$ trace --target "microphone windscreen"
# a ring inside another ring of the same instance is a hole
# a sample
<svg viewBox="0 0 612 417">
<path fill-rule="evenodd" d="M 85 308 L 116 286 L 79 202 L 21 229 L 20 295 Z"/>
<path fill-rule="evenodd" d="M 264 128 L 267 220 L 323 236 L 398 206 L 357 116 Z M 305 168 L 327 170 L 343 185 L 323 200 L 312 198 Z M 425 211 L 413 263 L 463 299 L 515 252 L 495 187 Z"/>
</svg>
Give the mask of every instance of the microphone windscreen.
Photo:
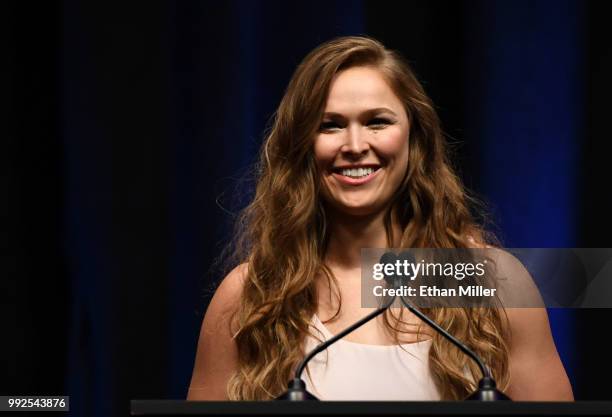
<svg viewBox="0 0 612 417">
<path fill-rule="evenodd" d="M 395 265 L 398 258 L 396 254 L 392 252 L 385 252 L 381 257 L 379 263 L 384 265 L 387 264 Z M 384 275 L 384 279 L 387 284 L 393 287 L 395 284 L 394 280 L 396 276 L 395 272 L 387 273 L 383 266 Z"/>
<path fill-rule="evenodd" d="M 384 264 L 395 264 L 396 260 L 398 259 L 396 254 L 392 252 L 385 252 L 381 257 L 379 263 Z"/>
<path fill-rule="evenodd" d="M 408 261 L 408 263 L 412 264 L 416 263 L 415 257 L 413 253 L 408 250 L 404 250 L 406 251 L 402 251 L 398 256 L 398 259 L 403 263 L 404 261 Z"/>
</svg>

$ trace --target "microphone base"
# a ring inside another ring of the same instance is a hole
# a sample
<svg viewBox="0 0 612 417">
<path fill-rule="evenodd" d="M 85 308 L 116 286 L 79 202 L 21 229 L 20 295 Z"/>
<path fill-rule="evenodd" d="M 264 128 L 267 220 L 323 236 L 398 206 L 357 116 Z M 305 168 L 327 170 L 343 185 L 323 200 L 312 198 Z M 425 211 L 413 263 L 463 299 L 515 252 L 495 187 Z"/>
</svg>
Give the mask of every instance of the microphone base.
<svg viewBox="0 0 612 417">
<path fill-rule="evenodd" d="M 306 390 L 306 386 L 304 381 L 298 378 L 294 378 L 288 385 L 288 390 L 279 396 L 274 399 L 280 401 L 319 401 L 319 399 L 310 393 Z"/>
<path fill-rule="evenodd" d="M 495 381 L 489 377 L 483 377 L 479 382 L 478 389 L 473 393 L 468 396 L 465 400 L 468 401 L 512 401 L 511 398 L 506 395 L 502 392 L 497 389 Z"/>
</svg>

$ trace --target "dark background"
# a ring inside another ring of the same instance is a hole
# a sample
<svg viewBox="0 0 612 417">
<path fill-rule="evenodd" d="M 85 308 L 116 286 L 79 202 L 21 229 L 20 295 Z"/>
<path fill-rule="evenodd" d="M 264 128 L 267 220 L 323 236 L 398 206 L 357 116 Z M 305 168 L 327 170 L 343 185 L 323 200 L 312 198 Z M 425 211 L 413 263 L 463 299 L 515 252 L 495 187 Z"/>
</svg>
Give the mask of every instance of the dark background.
<svg viewBox="0 0 612 417">
<path fill-rule="evenodd" d="M 221 278 L 211 266 L 228 236 L 231 214 L 248 196 L 248 183 L 241 182 L 254 159 L 265 128 L 296 65 L 310 49 L 335 36 L 367 33 L 407 56 L 437 106 L 456 153 L 455 160 L 466 185 L 489 203 L 500 236 L 507 247 L 609 247 L 611 230 L 609 101 L 612 91 L 612 29 L 606 15 L 606 2 L 560 1 L 488 1 L 226 2 L 66 2 L 1 2 L 1 26 L 6 64 L 2 66 L 2 175 L 0 292 L 2 325 L 0 394 L 70 395 L 72 416 L 127 415 L 129 398 L 184 398 L 190 378 L 199 328 L 214 283 Z M 549 310 L 555 339 L 578 399 L 611 399 L 603 383 L 612 371 L 601 325 L 610 321 L 610 310 Z"/>
</svg>

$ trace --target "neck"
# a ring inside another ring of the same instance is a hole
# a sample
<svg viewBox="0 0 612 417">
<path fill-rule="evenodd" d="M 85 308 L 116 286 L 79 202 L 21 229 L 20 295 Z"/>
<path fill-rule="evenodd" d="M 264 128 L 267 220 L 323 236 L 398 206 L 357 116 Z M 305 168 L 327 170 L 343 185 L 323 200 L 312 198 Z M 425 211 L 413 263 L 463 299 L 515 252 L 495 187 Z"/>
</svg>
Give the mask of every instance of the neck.
<svg viewBox="0 0 612 417">
<path fill-rule="evenodd" d="M 352 216 L 331 209 L 327 211 L 329 230 L 329 239 L 325 258 L 325 262 L 330 266 L 336 266 L 346 269 L 359 269 L 361 264 L 361 248 L 387 248 L 389 243 L 392 247 L 397 247 L 401 234 L 401 227 L 395 216 L 391 216 L 391 223 L 393 242 L 387 242 L 387 235 L 384 223 L 385 211 L 366 216 Z"/>
</svg>

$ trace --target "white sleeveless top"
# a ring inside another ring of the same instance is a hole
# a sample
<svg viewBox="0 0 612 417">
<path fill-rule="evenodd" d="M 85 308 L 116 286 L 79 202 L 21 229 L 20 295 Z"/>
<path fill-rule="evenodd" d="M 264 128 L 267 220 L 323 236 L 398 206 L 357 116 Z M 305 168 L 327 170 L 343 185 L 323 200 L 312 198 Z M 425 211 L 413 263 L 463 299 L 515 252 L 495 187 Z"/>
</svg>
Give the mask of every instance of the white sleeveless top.
<svg viewBox="0 0 612 417">
<path fill-rule="evenodd" d="M 340 339 L 325 351 L 319 353 L 310 361 L 307 368 L 302 375 L 308 391 L 321 400 L 353 401 L 357 400 L 372 401 L 417 401 L 440 400 L 440 395 L 433 381 L 428 364 L 428 355 L 432 340 L 400 345 L 374 345 L 352 342 Z M 323 341 L 334 337 L 315 314 L 311 324 L 318 332 L 314 331 Z M 307 336 L 305 344 L 307 353 L 319 343 L 313 336 Z"/>
</svg>

